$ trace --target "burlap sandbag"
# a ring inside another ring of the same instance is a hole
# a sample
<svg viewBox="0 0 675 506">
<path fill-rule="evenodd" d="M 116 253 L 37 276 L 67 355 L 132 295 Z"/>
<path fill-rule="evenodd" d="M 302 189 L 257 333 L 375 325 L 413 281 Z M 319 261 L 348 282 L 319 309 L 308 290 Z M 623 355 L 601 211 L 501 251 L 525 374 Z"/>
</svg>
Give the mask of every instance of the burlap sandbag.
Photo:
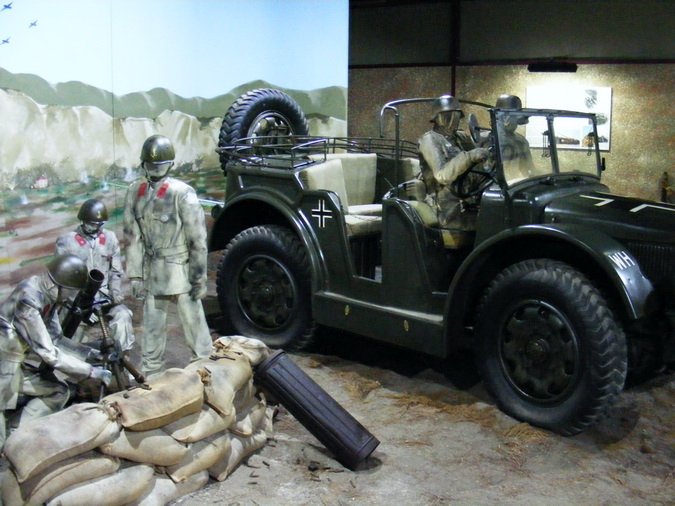
<svg viewBox="0 0 675 506">
<path fill-rule="evenodd" d="M 183 496 L 201 489 L 209 481 L 209 473 L 205 470 L 192 475 L 183 481 L 176 483 L 168 477 L 158 476 L 156 477 L 153 488 L 136 502 L 130 506 L 162 506 Z"/>
<path fill-rule="evenodd" d="M 118 413 L 113 409 L 93 403 L 82 403 L 73 405 L 57 413 L 23 423 L 10 435 L 5 444 L 4 452 L 16 475 L 17 481 L 21 483 L 55 463 L 93 449 L 114 439 L 120 433 L 120 427 L 116 420 Z"/>
<path fill-rule="evenodd" d="M 264 399 L 260 399 L 253 397 L 242 410 L 237 410 L 237 414 L 235 422 L 229 427 L 229 431 L 241 437 L 247 437 L 251 436 L 256 432 L 263 427 L 264 420 L 266 413 L 266 403 Z"/>
<path fill-rule="evenodd" d="M 207 358 L 198 360 L 188 365 L 184 370 L 198 372 L 204 385 L 205 402 L 223 416 L 230 416 L 234 407 L 235 394 L 249 383 L 252 379 L 252 370 L 249 360 L 241 353 L 224 354 L 213 359 Z"/>
<path fill-rule="evenodd" d="M 231 336 L 224 336 L 217 339 L 213 344 L 213 356 L 220 356 L 226 354 L 239 353 L 245 355 L 254 367 L 264 360 L 270 355 L 271 351 L 263 342 L 257 339 L 244 337 L 239 335 L 233 335 Z"/>
<path fill-rule="evenodd" d="M 186 369 L 172 368 L 151 377 L 148 382 L 150 389 L 136 388 L 131 390 L 118 392 L 107 396 L 103 399 L 102 403 L 115 406 L 120 413 L 120 422 L 125 429 L 136 431 L 145 431 L 155 429 L 188 415 L 200 411 L 204 397 L 204 388 L 198 374 Z"/>
<path fill-rule="evenodd" d="M 187 454 L 188 450 L 187 446 L 177 441 L 161 429 L 155 429 L 147 431 L 131 431 L 123 430 L 117 439 L 98 448 L 102 453 L 131 461 L 162 466 L 168 466 L 176 464 Z"/>
<path fill-rule="evenodd" d="M 67 488 L 80 483 L 114 473 L 119 468 L 120 462 L 117 458 L 106 456 L 93 452 L 86 453 L 58 462 L 19 485 L 10 469 L 2 486 L 2 503 L 6 506 L 36 506 L 44 503 Z"/>
<path fill-rule="evenodd" d="M 50 506 L 82 506 L 86 505 L 107 506 L 121 506 L 135 501 L 152 489 L 155 477 L 153 467 L 148 465 L 136 465 L 119 470 L 114 474 L 98 479 L 89 481 L 70 488 L 55 497 L 46 504 Z"/>
<path fill-rule="evenodd" d="M 235 412 L 233 409 L 229 416 L 222 416 L 207 404 L 203 404 L 201 412 L 190 414 L 165 426 L 161 429 L 177 441 L 184 443 L 190 443 L 198 441 L 225 430 L 232 425 L 235 419 Z"/>
<path fill-rule="evenodd" d="M 230 448 L 230 435 L 226 432 L 191 444 L 190 451 L 179 464 L 167 467 L 166 472 L 174 482 L 180 482 L 185 480 L 190 476 L 194 474 L 207 469 L 226 457 Z"/>
<path fill-rule="evenodd" d="M 211 477 L 219 481 L 223 481 L 234 471 L 241 461 L 266 444 L 267 436 L 265 431 L 261 430 L 253 435 L 246 438 L 239 437 L 233 434 L 229 434 L 230 442 L 230 449 L 226 456 L 207 469 Z"/>
</svg>

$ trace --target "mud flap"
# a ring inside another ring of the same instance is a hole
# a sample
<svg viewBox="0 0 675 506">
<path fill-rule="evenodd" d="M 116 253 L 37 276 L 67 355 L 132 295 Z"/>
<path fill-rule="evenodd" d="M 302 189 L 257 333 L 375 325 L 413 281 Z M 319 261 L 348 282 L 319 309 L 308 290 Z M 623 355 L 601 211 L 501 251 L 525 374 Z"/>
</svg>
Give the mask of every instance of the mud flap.
<svg viewBox="0 0 675 506">
<path fill-rule="evenodd" d="M 278 350 L 258 366 L 254 374 L 254 381 L 273 398 L 279 402 L 330 451 L 334 454 L 337 460 L 346 467 L 353 470 L 374 451 L 380 442 L 349 413 L 289 358 L 283 350 Z"/>
</svg>

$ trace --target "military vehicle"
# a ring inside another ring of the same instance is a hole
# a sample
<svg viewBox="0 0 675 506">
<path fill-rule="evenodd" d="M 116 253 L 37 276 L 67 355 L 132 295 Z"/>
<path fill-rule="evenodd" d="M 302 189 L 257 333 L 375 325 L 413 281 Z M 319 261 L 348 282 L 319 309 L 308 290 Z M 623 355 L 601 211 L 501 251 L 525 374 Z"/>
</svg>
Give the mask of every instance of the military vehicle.
<svg viewBox="0 0 675 506">
<path fill-rule="evenodd" d="M 432 99 L 408 99 L 391 102 L 382 107 L 380 119 L 395 117 L 394 138 L 308 138 L 304 116 L 292 99 L 278 91 L 262 89 L 242 96 L 225 115 L 218 148 L 226 175 L 225 203 L 217 212 L 210 238 L 210 251 L 224 250 L 217 271 L 217 293 L 224 320 L 233 332 L 259 338 L 273 347 L 299 350 L 310 343 L 316 324 L 339 329 L 437 357 L 451 357 L 459 350 L 471 350 L 485 386 L 501 410 L 518 419 L 566 435 L 577 434 L 602 419 L 623 389 L 627 376 L 675 360 L 675 206 L 612 194 L 600 179 L 605 166 L 597 142 L 571 143 L 568 139 L 599 139 L 594 114 L 538 109 L 501 109 L 471 102 L 489 117 L 490 126 L 480 127 L 475 115 L 469 115 L 468 128 L 476 142 L 489 146 L 492 156 L 485 165 L 473 167 L 453 188 L 464 204 L 459 226 L 440 228 L 436 212 L 419 193 L 417 144 L 400 139 L 400 117 L 405 105 Z M 531 163 L 519 164 L 503 126 L 515 120 L 531 139 L 542 138 L 541 147 L 530 147 Z"/>
</svg>

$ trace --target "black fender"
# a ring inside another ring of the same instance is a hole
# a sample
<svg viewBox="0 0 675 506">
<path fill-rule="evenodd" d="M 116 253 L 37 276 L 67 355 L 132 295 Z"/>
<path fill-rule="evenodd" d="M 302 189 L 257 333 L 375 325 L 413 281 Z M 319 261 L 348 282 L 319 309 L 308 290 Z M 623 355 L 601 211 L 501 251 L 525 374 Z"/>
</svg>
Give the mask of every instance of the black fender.
<svg viewBox="0 0 675 506">
<path fill-rule="evenodd" d="M 617 240 L 599 231 L 577 224 L 529 225 L 503 231 L 480 244 L 465 260 L 454 277 L 449 289 L 446 310 L 448 325 L 448 335 L 454 335 L 466 321 L 467 311 L 471 309 L 471 304 L 484 289 L 494 276 L 485 279 L 485 272 L 491 272 L 490 267 L 500 270 L 510 263 L 537 256 L 536 250 L 526 255 L 512 253 L 520 242 L 542 245 L 552 242 L 564 247 L 567 253 L 573 251 L 576 261 L 574 266 L 582 272 L 589 268 L 600 271 L 618 295 L 626 315 L 630 319 L 638 319 L 649 313 L 651 300 L 655 293 L 652 283 L 644 276 L 635 257 Z M 555 254 L 546 256 L 556 258 Z"/>
<path fill-rule="evenodd" d="M 287 226 L 294 231 L 307 250 L 312 271 L 313 292 L 324 284 L 325 274 L 317 239 L 310 225 L 300 214 L 295 211 L 291 202 L 275 193 L 263 189 L 259 191 L 247 192 L 245 196 L 236 197 L 228 201 L 218 213 L 210 232 L 208 248 L 209 252 L 224 249 L 231 239 L 242 230 L 253 226 L 265 224 L 274 224 Z"/>
</svg>

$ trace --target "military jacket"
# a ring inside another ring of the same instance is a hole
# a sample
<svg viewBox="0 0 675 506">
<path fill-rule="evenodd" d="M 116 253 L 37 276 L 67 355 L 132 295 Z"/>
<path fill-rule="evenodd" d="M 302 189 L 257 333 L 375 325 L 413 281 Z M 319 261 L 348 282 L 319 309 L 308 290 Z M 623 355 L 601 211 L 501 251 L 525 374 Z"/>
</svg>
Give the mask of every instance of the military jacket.
<svg viewBox="0 0 675 506">
<path fill-rule="evenodd" d="M 119 241 L 115 233 L 103 228 L 96 237 L 91 237 L 82 233 L 80 226 L 74 231 L 64 234 L 57 239 L 56 246 L 56 254 L 74 254 L 83 260 L 89 270 L 96 269 L 104 273 L 104 280 L 100 290 L 103 295 L 110 297 L 112 302 L 119 303 L 123 300 L 121 285 L 123 274 Z"/>
<path fill-rule="evenodd" d="M 40 276 L 33 276 L 21 282 L 0 306 L 0 410 L 15 408 L 22 379 L 21 366 L 30 352 L 34 353 L 48 365 L 65 373 L 81 377 L 88 377 L 92 366 L 56 347 L 52 339 L 60 335 L 61 330 L 56 311 L 50 311 L 52 302 L 43 287 L 45 283 Z"/>
<path fill-rule="evenodd" d="M 146 291 L 154 295 L 173 295 L 189 292 L 193 284 L 206 284 L 207 268 L 207 253 L 205 220 L 203 210 L 193 188 L 181 181 L 170 177 L 166 177 L 153 185 L 144 180 L 138 180 L 131 184 L 127 192 L 125 203 L 124 231 L 129 243 L 126 256 L 127 260 L 127 274 L 129 278 L 143 278 Z"/>
<path fill-rule="evenodd" d="M 424 182 L 427 187 L 427 191 L 431 193 L 439 191 L 441 187 L 451 184 L 454 180 L 471 167 L 472 163 L 471 156 L 467 151 L 475 147 L 467 135 L 462 132 L 457 132 L 451 137 L 446 136 L 434 130 L 430 130 L 419 139 L 418 148 L 421 155 L 420 160 L 420 166 Z"/>
</svg>

